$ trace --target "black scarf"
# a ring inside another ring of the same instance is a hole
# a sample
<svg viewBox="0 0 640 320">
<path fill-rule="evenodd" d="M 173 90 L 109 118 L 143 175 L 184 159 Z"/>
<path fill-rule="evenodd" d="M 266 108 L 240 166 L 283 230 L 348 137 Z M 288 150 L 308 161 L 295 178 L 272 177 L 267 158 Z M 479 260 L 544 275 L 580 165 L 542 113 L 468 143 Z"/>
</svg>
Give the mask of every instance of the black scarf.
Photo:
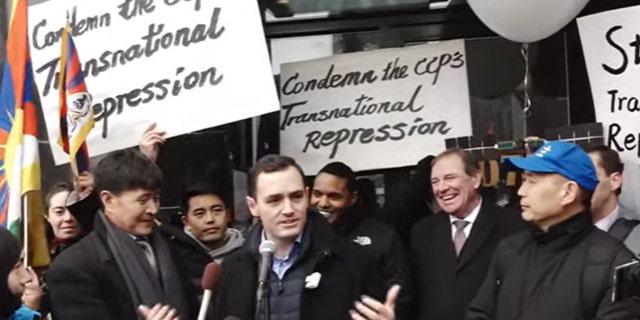
<svg viewBox="0 0 640 320">
<path fill-rule="evenodd" d="M 143 318 L 136 309 L 142 304 L 152 308 L 157 303 L 169 305 L 177 311 L 181 319 L 188 319 L 187 311 L 182 288 L 175 265 L 170 255 L 169 247 L 159 233 L 154 231 L 148 237 L 156 257 L 160 280 L 156 277 L 140 246 L 130 235 L 122 231 L 109 222 L 104 213 L 98 212 L 99 216 L 106 228 L 108 246 L 114 257 L 133 301 L 135 312 L 141 320 Z"/>
</svg>

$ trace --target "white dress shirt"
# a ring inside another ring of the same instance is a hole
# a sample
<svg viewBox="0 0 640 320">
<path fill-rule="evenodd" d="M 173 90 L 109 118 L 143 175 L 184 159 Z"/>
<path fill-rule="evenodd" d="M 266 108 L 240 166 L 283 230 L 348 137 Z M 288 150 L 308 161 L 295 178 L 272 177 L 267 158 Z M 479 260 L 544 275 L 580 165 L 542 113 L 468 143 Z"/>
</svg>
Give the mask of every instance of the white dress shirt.
<svg viewBox="0 0 640 320">
<path fill-rule="evenodd" d="M 614 223 L 618 220 L 619 216 L 619 206 L 617 205 L 613 211 L 607 216 L 599 221 L 595 223 L 595 226 L 599 229 L 608 232 Z"/>
<path fill-rule="evenodd" d="M 452 215 L 449 215 L 450 220 L 451 224 L 452 239 L 456 238 L 455 237 L 455 234 L 457 230 L 456 226 L 454 224 L 455 221 L 462 220 L 469 222 L 465 228 L 463 230 L 464 233 L 467 239 L 468 239 L 476 219 L 479 213 L 480 208 L 482 203 L 482 199 L 481 199 L 477 206 L 476 206 L 468 216 L 463 219 L 460 219 Z"/>
</svg>

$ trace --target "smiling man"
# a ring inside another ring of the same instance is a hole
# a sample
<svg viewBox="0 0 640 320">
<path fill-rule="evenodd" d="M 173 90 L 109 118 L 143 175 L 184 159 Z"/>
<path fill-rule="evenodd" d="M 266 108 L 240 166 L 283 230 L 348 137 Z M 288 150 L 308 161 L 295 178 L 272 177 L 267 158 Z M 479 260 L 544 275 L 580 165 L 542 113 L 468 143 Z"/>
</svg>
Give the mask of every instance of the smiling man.
<svg viewBox="0 0 640 320">
<path fill-rule="evenodd" d="M 347 319 L 357 300 L 364 294 L 379 299 L 384 296 L 384 292 L 371 292 L 367 290 L 369 268 L 363 255 L 354 244 L 337 236 L 325 218 L 315 211 L 308 210 L 308 193 L 305 187 L 302 170 L 292 158 L 276 155 L 269 155 L 260 159 L 249 173 L 247 204 L 253 216 L 261 221 L 252 228 L 243 247 L 224 259 L 222 266 L 223 273 L 217 292 L 216 319 L 224 319 L 231 316 L 246 319 L 254 319 L 260 255 L 258 250 L 262 240 L 274 241 L 276 248 L 272 265 L 270 288 L 270 319 L 307 320 Z M 393 320 L 392 307 L 395 303 L 396 292 L 390 292 L 391 298 L 384 305 L 373 301 L 369 298 L 355 305 L 361 315 L 353 314 L 354 319 Z M 372 306 L 368 310 L 364 305 Z"/>
<path fill-rule="evenodd" d="M 186 281 L 180 277 L 167 243 L 155 229 L 155 217 L 159 209 L 159 192 L 162 181 L 162 174 L 159 168 L 146 157 L 137 151 L 124 150 L 111 153 L 101 160 L 94 172 L 95 188 L 102 202 L 102 210 L 96 214 L 93 231 L 79 242 L 63 252 L 54 261 L 47 274 L 47 282 L 51 299 L 52 315 L 57 319 L 139 320 L 140 306 L 166 305 L 164 308 L 152 308 L 146 319 L 190 319 L 187 311 L 183 285 Z M 154 318 L 158 314 L 166 316 Z"/>
<path fill-rule="evenodd" d="M 460 320 L 464 318 L 464 311 L 475 295 L 480 286 L 489 267 L 494 250 L 501 239 L 519 230 L 524 224 L 518 214 L 499 207 L 482 198 L 480 192 L 481 178 L 477 162 L 470 153 L 457 149 L 451 149 L 440 154 L 433 160 L 430 180 L 437 203 L 442 211 L 419 222 L 412 230 L 411 243 L 411 256 L 416 266 L 414 275 L 417 279 L 416 286 L 418 313 L 414 319 L 429 320 L 433 319 Z"/>
<path fill-rule="evenodd" d="M 615 267 L 632 261 L 633 255 L 623 244 L 593 225 L 590 210 L 591 198 L 598 182 L 593 164 L 588 155 L 578 146 L 569 142 L 557 141 L 547 141 L 535 153 L 525 158 L 509 158 L 513 164 L 524 171 L 525 179 L 518 192 L 522 209 L 522 217 L 534 226 L 531 230 L 521 232 L 501 242 L 494 256 L 491 267 L 481 289 L 469 308 L 466 320 L 524 320 L 637 319 L 640 305 L 630 298 L 619 302 L 612 302 L 612 280 Z"/>
<path fill-rule="evenodd" d="M 376 274 L 381 277 L 374 282 L 379 284 L 382 290 L 387 290 L 396 284 L 401 285 L 403 289 L 396 304 L 396 320 L 413 319 L 409 313 L 410 309 L 411 284 L 410 269 L 405 250 L 394 230 L 389 226 L 372 218 L 373 212 L 367 212 L 364 204 L 360 198 L 357 189 L 356 175 L 350 167 L 341 162 L 333 162 L 324 166 L 315 177 L 310 199 L 310 205 L 326 217 L 336 232 L 345 239 L 352 241 L 371 259 L 377 270 Z"/>
</svg>

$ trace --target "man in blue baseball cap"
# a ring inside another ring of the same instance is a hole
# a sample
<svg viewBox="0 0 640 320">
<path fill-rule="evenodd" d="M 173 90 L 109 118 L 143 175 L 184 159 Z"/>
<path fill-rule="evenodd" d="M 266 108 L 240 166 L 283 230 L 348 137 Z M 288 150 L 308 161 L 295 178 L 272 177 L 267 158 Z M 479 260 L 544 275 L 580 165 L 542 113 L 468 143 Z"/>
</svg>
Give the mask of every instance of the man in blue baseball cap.
<svg viewBox="0 0 640 320">
<path fill-rule="evenodd" d="M 544 143 L 536 152 L 525 158 L 510 158 L 511 163 L 524 171 L 524 181 L 518 192 L 523 218 L 531 223 L 531 229 L 517 234 L 502 241 L 496 250 L 491 267 L 479 292 L 467 311 L 466 320 L 524 320 L 635 319 L 640 312 L 640 303 L 628 298 L 612 302 L 612 278 L 615 267 L 634 260 L 632 253 L 619 242 L 593 225 L 589 209 L 592 194 L 598 183 L 593 163 L 587 154 L 578 146 L 568 142 L 550 141 Z"/>
</svg>

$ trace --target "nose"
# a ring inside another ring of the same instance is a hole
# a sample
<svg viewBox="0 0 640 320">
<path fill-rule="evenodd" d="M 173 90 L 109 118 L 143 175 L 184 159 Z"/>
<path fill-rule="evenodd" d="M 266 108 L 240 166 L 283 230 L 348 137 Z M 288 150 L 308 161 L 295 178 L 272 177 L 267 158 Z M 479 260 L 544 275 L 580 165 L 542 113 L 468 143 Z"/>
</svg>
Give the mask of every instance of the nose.
<svg viewBox="0 0 640 320">
<path fill-rule="evenodd" d="M 208 224 L 213 224 L 215 222 L 215 218 L 214 217 L 215 213 L 212 211 L 208 211 L 206 215 L 205 223 Z"/>
<path fill-rule="evenodd" d="M 159 205 L 159 200 L 153 200 L 148 202 L 150 203 L 147 208 L 147 213 L 148 213 L 152 215 L 156 215 L 159 211 L 160 206 Z"/>
<path fill-rule="evenodd" d="M 319 207 L 322 209 L 329 209 L 331 206 L 329 201 L 328 200 L 327 196 L 322 196 L 319 201 L 318 203 L 318 207 Z"/>
<path fill-rule="evenodd" d="M 432 185 L 433 191 L 435 195 L 446 192 L 449 188 L 449 186 L 446 182 L 442 181 L 440 181 L 433 184 Z"/>
<path fill-rule="evenodd" d="M 522 198 L 523 196 L 524 198 L 526 194 L 525 191 L 525 186 L 523 183 L 519 188 L 517 194 Z"/>
<path fill-rule="evenodd" d="M 283 209 L 282 213 L 288 215 L 293 213 L 294 212 L 293 203 L 290 198 L 286 198 L 283 203 Z"/>
<path fill-rule="evenodd" d="M 75 219 L 73 215 L 72 215 L 68 209 L 66 210 L 65 211 L 63 217 L 63 221 L 69 223 L 75 221 Z"/>
</svg>

